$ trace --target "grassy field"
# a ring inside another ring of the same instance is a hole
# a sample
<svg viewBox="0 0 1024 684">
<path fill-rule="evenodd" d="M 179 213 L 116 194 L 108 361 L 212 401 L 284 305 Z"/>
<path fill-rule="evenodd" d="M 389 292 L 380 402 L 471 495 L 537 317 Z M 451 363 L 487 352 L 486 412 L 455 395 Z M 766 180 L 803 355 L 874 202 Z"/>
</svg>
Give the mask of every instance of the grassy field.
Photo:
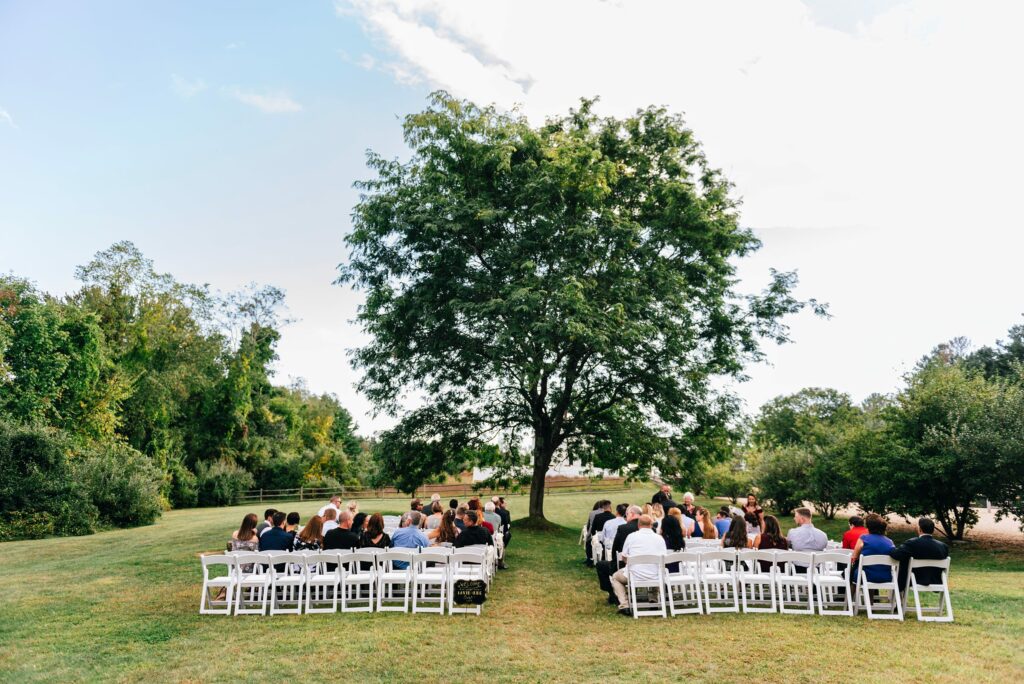
<svg viewBox="0 0 1024 684">
<path fill-rule="evenodd" d="M 0 602 L 0 677 L 5 681 L 315 681 L 590 682 L 594 681 L 781 682 L 1007 682 L 1024 680 L 1024 551 L 1019 547 L 996 549 L 968 545 L 955 549 L 952 577 L 955 624 L 896 623 L 855 618 L 766 615 L 723 615 L 634 620 L 617 615 L 599 590 L 593 571 L 584 567 L 577 537 L 595 494 L 563 494 L 548 497 L 547 517 L 566 527 L 553 533 L 516 532 L 508 554 L 509 570 L 500 573 L 481 617 L 390 614 L 349 614 L 258 617 L 199 616 L 200 552 L 218 550 L 250 507 L 172 511 L 151 527 L 102 533 L 93 536 L 0 544 L 3 593 Z M 365 502 L 361 510 L 399 512 L 403 502 Z M 281 505 L 306 517 L 316 511 L 317 503 Z M 525 499 L 511 497 L 513 518 L 526 510 Z M 846 525 L 838 521 L 824 526 L 832 538 Z M 632 499 L 650 495 L 640 489 Z"/>
</svg>

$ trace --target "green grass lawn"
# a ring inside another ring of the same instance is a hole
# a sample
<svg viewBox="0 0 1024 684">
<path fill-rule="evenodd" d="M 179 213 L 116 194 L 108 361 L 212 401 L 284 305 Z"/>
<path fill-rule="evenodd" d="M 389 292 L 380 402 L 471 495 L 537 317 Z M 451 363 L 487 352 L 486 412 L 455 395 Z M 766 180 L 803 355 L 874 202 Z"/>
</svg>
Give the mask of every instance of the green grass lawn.
<svg viewBox="0 0 1024 684">
<path fill-rule="evenodd" d="M 667 620 L 623 618 L 607 605 L 592 570 L 584 568 L 577 535 L 594 499 L 605 494 L 562 494 L 548 497 L 547 516 L 565 528 L 544 534 L 517 530 L 507 556 L 510 569 L 499 573 L 482 616 L 347 614 L 259 617 L 199 616 L 200 552 L 219 550 L 249 507 L 171 511 L 153 526 L 90 536 L 0 544 L 3 591 L 0 601 L 0 679 L 7 681 L 315 681 L 590 682 L 649 681 L 861 682 L 884 681 L 1012 682 L 1024 680 L 1024 553 L 1019 546 L 999 551 L 968 545 L 954 550 L 952 578 L 955 624 L 869 622 L 864 618 L 758 615 L 681 616 Z M 362 511 L 400 512 L 404 502 L 364 501 Z M 277 506 L 310 516 L 319 504 L 307 502 Z M 526 512 L 526 499 L 511 497 L 513 518 Z M 834 539 L 846 524 L 837 521 L 822 525 Z M 645 488 L 631 498 L 650 496 Z"/>
</svg>

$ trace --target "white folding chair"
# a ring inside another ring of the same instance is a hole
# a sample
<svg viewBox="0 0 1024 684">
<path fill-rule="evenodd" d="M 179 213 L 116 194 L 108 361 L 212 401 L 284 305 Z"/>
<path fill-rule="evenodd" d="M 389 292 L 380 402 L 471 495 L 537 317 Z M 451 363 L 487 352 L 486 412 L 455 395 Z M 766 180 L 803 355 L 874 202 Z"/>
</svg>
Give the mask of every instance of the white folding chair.
<svg viewBox="0 0 1024 684">
<path fill-rule="evenodd" d="M 813 554 L 809 552 L 780 551 L 774 556 L 778 565 L 776 569 L 776 585 L 778 594 L 779 612 L 787 614 L 814 614 Z"/>
<path fill-rule="evenodd" d="M 217 614 L 230 615 L 235 591 L 236 578 L 236 559 L 235 555 L 217 554 L 201 555 L 201 561 L 203 576 L 203 586 L 199 614 Z M 226 574 L 222 576 L 211 577 L 211 569 L 218 566 L 225 566 Z M 217 596 L 222 590 L 225 594 L 224 599 L 218 599 Z M 211 591 L 216 592 L 211 595 Z"/>
<path fill-rule="evenodd" d="M 835 552 L 815 553 L 813 557 L 813 584 L 816 591 L 818 611 L 819 615 L 829 615 L 850 616 L 854 614 L 853 610 L 852 589 L 850 578 L 850 557 L 846 554 Z"/>
<path fill-rule="evenodd" d="M 911 595 L 913 595 L 915 611 L 918 621 L 939 622 L 953 622 L 953 614 L 950 592 L 948 585 L 948 573 L 950 566 L 950 558 L 939 560 L 910 559 L 908 569 L 908 586 L 906 590 L 903 606 L 904 613 L 906 612 Z M 941 583 L 926 585 L 918 583 L 914 571 L 918 568 L 934 568 L 940 570 Z M 935 593 L 939 594 L 937 606 L 923 606 L 921 593 Z M 925 615 L 925 613 L 934 613 L 934 615 Z"/>
<path fill-rule="evenodd" d="M 332 613 L 337 612 L 339 591 L 341 586 L 341 573 L 338 563 L 339 558 L 336 552 L 309 553 L 305 557 L 306 597 L 305 612 L 309 614 L 316 613 Z"/>
<path fill-rule="evenodd" d="M 270 557 L 271 592 L 270 615 L 283 614 L 301 614 L 306 581 L 304 557 L 298 557 L 301 563 L 294 563 L 296 557 L 291 554 L 278 554 Z M 295 567 L 300 568 L 299 572 L 295 572 Z M 281 607 L 289 604 L 293 607 Z"/>
<path fill-rule="evenodd" d="M 585 544 L 587 539 L 587 534 L 588 528 L 586 524 L 584 524 L 581 529 L 581 531 L 578 543 L 581 546 Z"/>
<path fill-rule="evenodd" d="M 447 595 L 448 581 L 448 567 L 451 553 L 438 552 L 432 549 L 423 551 L 415 556 L 415 568 L 413 578 L 413 591 L 412 612 L 443 614 Z"/>
<path fill-rule="evenodd" d="M 408 612 L 413 582 L 414 564 L 414 551 L 407 549 L 393 549 L 377 554 L 377 612 Z M 395 598 L 395 588 L 400 588 L 402 592 L 401 606 L 392 605 L 400 600 Z M 405 568 L 398 567 L 396 563 L 405 563 Z"/>
<path fill-rule="evenodd" d="M 898 576 L 899 562 L 886 555 L 860 556 L 855 599 L 855 610 L 858 614 L 861 608 L 865 608 L 869 619 L 893 619 L 904 620 L 902 602 L 898 585 Z M 865 567 L 882 566 L 889 568 L 890 580 L 879 582 L 872 582 L 867 579 Z M 878 600 L 872 596 L 873 591 L 880 599 L 885 593 L 886 601 Z"/>
<path fill-rule="evenodd" d="M 777 568 L 775 551 L 767 550 L 745 550 L 737 554 L 737 578 L 740 590 L 742 610 L 745 613 L 774 613 L 777 609 L 777 592 L 775 577 Z"/>
<path fill-rule="evenodd" d="M 735 569 L 736 553 L 734 549 L 715 549 L 700 551 L 700 571 L 705 609 L 708 614 L 719 612 L 739 612 L 738 584 Z"/>
<path fill-rule="evenodd" d="M 664 579 L 666 590 L 666 599 L 669 611 L 672 616 L 693 613 L 699 614 L 703 612 L 701 594 L 699 570 L 700 558 L 699 554 L 689 551 L 679 551 L 666 554 L 664 559 L 665 567 Z M 678 564 L 677 568 L 673 571 L 670 566 Z"/>
<path fill-rule="evenodd" d="M 264 553 L 240 553 L 235 556 L 236 568 L 236 584 L 235 615 L 246 614 L 255 614 L 262 615 L 266 614 L 270 596 L 271 577 L 268 566 L 269 556 Z"/>
<path fill-rule="evenodd" d="M 486 556 L 478 551 L 466 551 L 474 547 L 465 547 L 452 553 L 449 557 L 449 562 L 448 610 L 449 614 L 464 613 L 471 613 L 479 615 L 481 611 L 481 605 L 475 605 L 471 607 L 457 606 L 454 602 L 454 585 L 461 580 L 481 580 L 486 582 Z"/>
<path fill-rule="evenodd" d="M 359 549 L 346 554 L 339 554 L 339 558 L 341 577 L 341 612 L 372 612 L 374 608 L 374 602 L 376 582 L 376 554 L 367 549 Z"/>
<path fill-rule="evenodd" d="M 602 542 L 602 537 L 600 534 L 596 534 L 590 537 L 591 557 L 592 561 L 596 563 L 600 559 L 604 557 L 604 546 Z"/>
<path fill-rule="evenodd" d="M 664 555 L 645 554 L 627 557 L 625 572 L 628 581 L 629 603 L 634 618 L 649 616 L 659 616 L 663 618 L 667 617 L 664 583 Z M 647 589 L 648 600 L 642 604 L 637 601 L 637 589 Z M 644 577 L 649 573 L 652 566 L 655 570 L 656 577 Z M 657 598 L 652 601 L 651 592 L 656 594 Z"/>
</svg>

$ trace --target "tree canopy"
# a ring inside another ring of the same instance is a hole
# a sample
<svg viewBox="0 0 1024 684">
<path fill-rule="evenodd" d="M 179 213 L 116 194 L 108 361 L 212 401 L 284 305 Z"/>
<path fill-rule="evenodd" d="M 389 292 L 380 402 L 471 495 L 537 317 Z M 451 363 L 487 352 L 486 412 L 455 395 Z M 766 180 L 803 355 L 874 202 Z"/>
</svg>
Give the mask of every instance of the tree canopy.
<svg viewBox="0 0 1024 684">
<path fill-rule="evenodd" d="M 751 294 L 738 291 L 735 262 L 760 247 L 753 233 L 741 227 L 728 181 L 708 163 L 695 137 L 679 116 L 653 106 L 626 118 L 599 118 L 590 100 L 536 128 L 516 112 L 503 112 L 435 93 L 427 110 L 405 118 L 404 135 L 412 154 L 406 162 L 368 155 L 374 178 L 358 184 L 363 193 L 353 215 L 349 260 L 340 266 L 339 283 L 351 283 L 367 292 L 358 319 L 371 340 L 353 355 L 364 376 L 359 386 L 380 410 L 402 417 L 393 439 L 385 438 L 394 472 L 421 471 L 424 452 L 436 471 L 477 458 L 513 471 L 532 460 L 530 517 L 543 520 L 544 475 L 555 458 L 565 454 L 586 463 L 647 474 L 652 466 L 683 469 L 696 458 L 712 456 L 727 438 L 737 402 L 713 384 L 715 378 L 740 377 L 746 364 L 763 358 L 762 340 L 787 341 L 783 317 L 806 306 L 792 295 L 796 275 L 773 271 L 763 292 Z M 404 402 L 411 391 L 423 400 L 418 407 L 405 411 Z"/>
</svg>

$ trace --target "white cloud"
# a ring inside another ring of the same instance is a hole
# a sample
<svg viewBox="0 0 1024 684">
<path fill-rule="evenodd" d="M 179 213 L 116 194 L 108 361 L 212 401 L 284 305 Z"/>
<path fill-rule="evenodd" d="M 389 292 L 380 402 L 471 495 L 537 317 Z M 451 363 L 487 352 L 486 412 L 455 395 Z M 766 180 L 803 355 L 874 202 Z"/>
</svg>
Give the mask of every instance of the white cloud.
<svg viewBox="0 0 1024 684">
<path fill-rule="evenodd" d="M 377 43 L 379 69 L 404 83 L 420 81 L 481 103 L 519 104 L 533 122 L 568 110 L 582 96 L 600 96 L 599 112 L 620 116 L 654 103 L 685 114 L 713 164 L 723 169 L 744 201 L 741 218 L 765 240 L 765 248 L 740 268 L 745 288 L 763 284 L 768 266 L 800 269 L 803 293 L 831 302 L 835 318 L 829 323 L 800 316 L 793 324 L 796 345 L 769 352 L 775 366 L 757 368 L 741 393 L 752 407 L 777 394 L 813 384 L 836 386 L 859 397 L 895 387 L 901 374 L 936 343 L 960 334 L 987 345 L 1021 319 L 1018 254 L 1024 253 L 1024 222 L 1018 197 L 1024 182 L 1024 93 L 1019 86 L 1024 44 L 1017 35 L 1024 20 L 1024 3 L 911 0 L 895 3 L 846 3 L 840 17 L 833 2 L 787 0 L 717 3 L 652 0 L 626 3 L 579 0 L 351 0 L 337 5 L 339 16 L 354 17 Z"/>
<path fill-rule="evenodd" d="M 18 127 L 15 123 L 12 117 L 7 110 L 0 106 L 0 122 L 4 122 L 13 128 L 17 129 Z"/>
<path fill-rule="evenodd" d="M 202 79 L 189 80 L 176 74 L 171 75 L 172 82 L 171 89 L 179 96 L 186 99 L 191 98 L 203 91 L 208 87 Z"/>
<path fill-rule="evenodd" d="M 302 105 L 294 100 L 287 94 L 283 92 L 272 92 L 258 93 L 242 90 L 237 87 L 233 87 L 226 90 L 227 94 L 238 101 L 267 113 L 286 113 L 303 111 Z"/>
</svg>

